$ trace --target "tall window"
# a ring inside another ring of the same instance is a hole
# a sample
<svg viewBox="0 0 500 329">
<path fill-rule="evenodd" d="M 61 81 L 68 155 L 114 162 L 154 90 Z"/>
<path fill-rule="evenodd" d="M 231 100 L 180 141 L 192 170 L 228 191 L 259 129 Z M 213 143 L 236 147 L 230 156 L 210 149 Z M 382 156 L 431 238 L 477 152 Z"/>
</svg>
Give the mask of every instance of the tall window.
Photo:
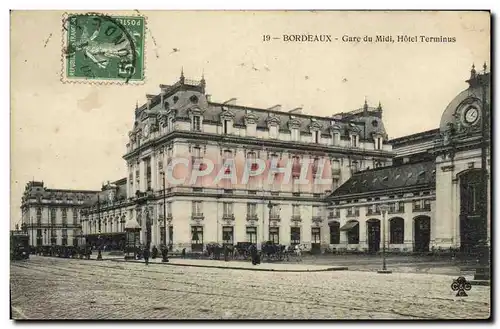
<svg viewBox="0 0 500 329">
<path fill-rule="evenodd" d="M 290 228 L 291 236 L 290 235 L 291 245 L 293 246 L 299 244 L 300 244 L 301 236 L 301 228 L 299 227 L 292 227 Z"/>
<path fill-rule="evenodd" d="M 280 206 L 278 205 L 273 205 L 271 209 L 271 218 L 279 218 L 280 212 Z"/>
<path fill-rule="evenodd" d="M 295 128 L 292 128 L 291 131 L 291 140 L 294 141 L 299 141 L 299 129 Z"/>
<path fill-rule="evenodd" d="M 390 244 L 403 244 L 404 242 L 404 219 L 400 218 L 394 218 L 390 220 Z"/>
<path fill-rule="evenodd" d="M 251 151 L 247 153 L 247 165 L 250 167 L 247 169 L 255 173 L 258 169 L 257 156 L 256 152 Z M 253 189 L 251 190 L 257 189 L 258 177 L 249 175 L 247 185 L 248 185 L 248 189 Z"/>
<path fill-rule="evenodd" d="M 311 229 L 311 233 L 312 241 L 310 241 L 314 244 L 318 244 L 321 243 L 321 231 L 319 227 L 314 227 Z"/>
<path fill-rule="evenodd" d="M 319 211 L 321 211 L 319 206 L 312 206 L 312 216 L 315 217 L 319 217 L 321 216 L 321 212 Z"/>
<path fill-rule="evenodd" d="M 162 225 L 160 228 L 160 244 L 162 245 L 166 245 L 166 230 L 165 226 Z"/>
<path fill-rule="evenodd" d="M 54 225 L 55 225 L 56 221 L 56 210 L 57 209 L 53 208 L 51 210 L 51 224 Z"/>
<path fill-rule="evenodd" d="M 62 225 L 65 226 L 67 225 L 67 210 L 66 208 L 62 208 Z"/>
<path fill-rule="evenodd" d="M 233 158 L 232 151 L 230 150 L 226 150 L 224 151 L 223 160 L 223 165 L 225 169 L 224 173 L 227 174 L 231 174 L 231 170 L 230 163 L 232 162 Z"/>
<path fill-rule="evenodd" d="M 340 242 L 340 223 L 338 222 L 331 222 L 330 224 L 329 222 L 330 236 L 330 244 L 339 244 Z"/>
<path fill-rule="evenodd" d="M 292 167 L 292 176 L 293 178 L 297 178 L 300 177 L 301 169 L 300 157 L 298 156 L 294 156 L 292 162 L 293 160 Z"/>
<path fill-rule="evenodd" d="M 66 246 L 68 241 L 66 240 L 68 240 L 67 229 L 63 229 L 62 232 L 62 245 L 65 246 Z"/>
<path fill-rule="evenodd" d="M 224 226 L 223 229 L 222 235 L 223 243 L 233 245 L 233 235 L 234 237 L 233 227 L 231 226 Z"/>
<path fill-rule="evenodd" d="M 376 137 L 375 140 L 375 149 L 377 150 L 381 150 L 382 148 L 382 138 L 378 137 Z"/>
<path fill-rule="evenodd" d="M 355 134 L 353 134 L 349 137 L 351 137 L 351 147 L 358 147 L 358 136 Z"/>
<path fill-rule="evenodd" d="M 269 241 L 270 241 L 274 244 L 279 244 L 279 227 L 270 227 L 269 230 Z"/>
<path fill-rule="evenodd" d="M 247 203 L 247 217 L 252 218 L 256 217 L 257 215 L 257 204 L 255 203 Z"/>
<path fill-rule="evenodd" d="M 37 229 L 36 241 L 36 245 L 39 246 L 41 246 L 43 243 L 42 231 L 41 229 Z"/>
<path fill-rule="evenodd" d="M 72 210 L 73 218 L 73 225 L 77 225 L 78 223 L 78 211 L 75 209 Z"/>
<path fill-rule="evenodd" d="M 203 251 L 203 227 L 201 226 L 192 226 L 191 231 L 192 235 L 191 240 L 191 245 L 192 251 L 194 251 L 198 252 Z"/>
<path fill-rule="evenodd" d="M 257 243 L 257 227 L 251 226 L 247 227 L 246 228 L 246 238 L 247 242 L 253 243 Z"/>
<path fill-rule="evenodd" d="M 171 217 L 172 215 L 172 204 L 171 202 L 167 202 L 166 206 L 166 210 L 167 214 L 166 215 L 167 217 Z"/>
<path fill-rule="evenodd" d="M 37 208 L 36 216 L 37 220 L 37 225 L 41 225 L 42 216 L 42 212 L 41 208 Z"/>
<path fill-rule="evenodd" d="M 202 201 L 193 201 L 192 204 L 192 215 L 195 216 L 202 216 L 203 214 L 202 205 Z"/>
<path fill-rule="evenodd" d="M 149 190 L 151 189 L 151 160 L 152 159 L 149 158 L 145 159 L 146 173 L 146 179 L 147 185 L 146 189 Z"/>
<path fill-rule="evenodd" d="M 223 216 L 226 217 L 231 217 L 233 214 L 233 203 L 228 202 L 224 202 L 223 205 Z"/>
<path fill-rule="evenodd" d="M 315 157 L 312 164 L 312 173 L 315 178 L 318 173 L 319 158 L 317 157 Z"/>
<path fill-rule="evenodd" d="M 193 116 L 192 123 L 192 130 L 197 131 L 201 131 L 201 120 L 200 116 Z"/>
</svg>

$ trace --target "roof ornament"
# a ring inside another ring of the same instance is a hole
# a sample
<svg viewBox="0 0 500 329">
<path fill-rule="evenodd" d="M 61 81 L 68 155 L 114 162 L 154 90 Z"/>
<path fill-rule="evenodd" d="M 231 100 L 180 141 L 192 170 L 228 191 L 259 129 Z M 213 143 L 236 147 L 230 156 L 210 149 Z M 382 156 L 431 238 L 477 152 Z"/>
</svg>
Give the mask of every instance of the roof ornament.
<svg viewBox="0 0 500 329">
<path fill-rule="evenodd" d="M 378 107 L 377 108 L 378 110 L 382 110 L 381 102 L 379 101 Z"/>
<path fill-rule="evenodd" d="M 471 78 L 474 78 L 476 75 L 475 65 L 473 62 L 471 70 Z"/>
<path fill-rule="evenodd" d="M 487 65 L 486 62 L 484 62 L 483 67 L 483 73 L 486 73 L 487 69 Z"/>
<path fill-rule="evenodd" d="M 363 108 L 364 112 L 363 111 L 364 115 L 366 115 L 368 114 L 368 109 L 367 98 L 365 95 L 365 99 Z"/>
<path fill-rule="evenodd" d="M 183 66 L 181 66 L 181 75 L 179 81 L 183 84 L 185 79 L 183 70 Z"/>
</svg>

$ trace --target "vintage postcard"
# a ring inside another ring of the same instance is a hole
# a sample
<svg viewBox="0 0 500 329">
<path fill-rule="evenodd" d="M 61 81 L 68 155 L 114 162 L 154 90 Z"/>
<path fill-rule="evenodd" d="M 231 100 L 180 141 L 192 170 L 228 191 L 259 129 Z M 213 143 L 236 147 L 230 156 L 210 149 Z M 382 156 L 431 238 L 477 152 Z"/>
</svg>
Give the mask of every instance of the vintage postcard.
<svg viewBox="0 0 500 329">
<path fill-rule="evenodd" d="M 489 319 L 491 315 L 491 135 L 491 12 L 481 11 L 69 11 L 11 11 L 11 177 L 10 288 L 11 318 L 15 320 L 150 319 L 228 320 L 232 319 L 423 320 Z"/>
</svg>

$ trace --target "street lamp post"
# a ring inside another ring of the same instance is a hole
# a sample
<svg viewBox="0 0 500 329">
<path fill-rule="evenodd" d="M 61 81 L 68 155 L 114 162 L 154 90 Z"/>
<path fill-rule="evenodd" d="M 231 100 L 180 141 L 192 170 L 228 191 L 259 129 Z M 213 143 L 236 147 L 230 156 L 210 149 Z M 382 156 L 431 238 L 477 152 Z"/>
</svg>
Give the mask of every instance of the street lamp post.
<svg viewBox="0 0 500 329">
<path fill-rule="evenodd" d="M 268 242 L 270 239 L 270 235 L 271 219 L 271 214 L 273 206 L 273 205 L 270 200 L 268 204 L 269 213 L 268 226 Z"/>
<path fill-rule="evenodd" d="M 382 265 L 382 269 L 377 271 L 377 273 L 385 274 L 389 274 L 393 272 L 389 270 L 387 270 L 386 263 L 386 231 L 387 213 L 389 208 L 387 204 L 383 204 L 379 206 L 379 208 L 382 213 L 382 242 L 383 246 L 382 251 L 382 257 L 383 261 Z"/>
<path fill-rule="evenodd" d="M 98 193 L 97 207 L 98 221 L 98 234 L 99 232 L 98 239 L 98 251 L 97 260 L 102 260 L 101 241 L 101 227 L 100 208 L 100 198 Z"/>
<path fill-rule="evenodd" d="M 166 172 L 162 171 L 159 173 L 162 175 L 163 191 L 163 222 L 165 229 L 165 234 L 166 236 L 164 238 L 165 243 L 168 247 L 167 235 L 168 237 L 168 230 L 166 222 L 166 215 L 167 217 L 166 210 L 166 186 L 165 173 Z"/>
</svg>

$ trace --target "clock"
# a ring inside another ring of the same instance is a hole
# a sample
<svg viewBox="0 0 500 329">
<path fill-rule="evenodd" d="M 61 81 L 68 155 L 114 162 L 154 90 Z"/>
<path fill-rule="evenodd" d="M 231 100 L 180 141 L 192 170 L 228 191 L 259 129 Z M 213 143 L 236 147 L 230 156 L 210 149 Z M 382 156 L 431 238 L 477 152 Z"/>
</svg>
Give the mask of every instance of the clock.
<svg viewBox="0 0 500 329">
<path fill-rule="evenodd" d="M 471 124 L 475 123 L 478 120 L 479 116 L 479 112 L 477 108 L 473 107 L 470 107 L 466 109 L 464 113 L 464 119 L 466 123 Z"/>
</svg>

